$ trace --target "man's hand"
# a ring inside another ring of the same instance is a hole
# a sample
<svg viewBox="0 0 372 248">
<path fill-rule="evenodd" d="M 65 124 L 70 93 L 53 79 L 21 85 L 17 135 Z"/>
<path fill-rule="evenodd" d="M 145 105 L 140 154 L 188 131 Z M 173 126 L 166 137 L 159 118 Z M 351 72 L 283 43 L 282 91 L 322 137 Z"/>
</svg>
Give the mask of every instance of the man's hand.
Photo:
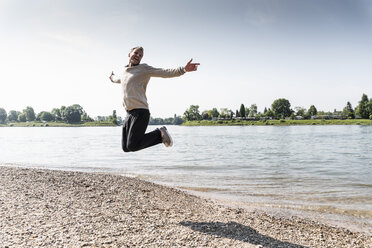
<svg viewBox="0 0 372 248">
<path fill-rule="evenodd" d="M 113 76 L 114 75 L 113 70 L 109 78 L 113 83 L 112 75 Z"/>
<path fill-rule="evenodd" d="M 186 72 L 196 71 L 199 64 L 200 66 L 200 63 L 190 63 L 192 62 L 192 58 L 187 64 L 185 67 Z"/>
</svg>

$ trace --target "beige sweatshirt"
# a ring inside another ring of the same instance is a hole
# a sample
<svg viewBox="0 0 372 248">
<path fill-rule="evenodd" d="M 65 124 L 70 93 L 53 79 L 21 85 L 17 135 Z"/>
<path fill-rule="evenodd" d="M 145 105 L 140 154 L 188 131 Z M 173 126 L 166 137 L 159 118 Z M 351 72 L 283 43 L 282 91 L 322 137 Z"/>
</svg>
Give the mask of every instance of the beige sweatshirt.
<svg viewBox="0 0 372 248">
<path fill-rule="evenodd" d="M 124 71 L 121 78 L 113 78 L 113 83 L 118 83 L 122 85 L 123 100 L 123 104 L 124 108 L 128 111 L 141 108 L 144 109 L 149 109 L 147 101 L 146 92 L 147 85 L 151 77 L 161 77 L 166 78 L 177 77 L 183 75 L 185 71 L 184 67 L 174 68 L 176 69 L 169 69 L 155 68 L 150 66 L 146 64 L 140 64 L 135 66 L 129 67 L 125 67 Z"/>
</svg>

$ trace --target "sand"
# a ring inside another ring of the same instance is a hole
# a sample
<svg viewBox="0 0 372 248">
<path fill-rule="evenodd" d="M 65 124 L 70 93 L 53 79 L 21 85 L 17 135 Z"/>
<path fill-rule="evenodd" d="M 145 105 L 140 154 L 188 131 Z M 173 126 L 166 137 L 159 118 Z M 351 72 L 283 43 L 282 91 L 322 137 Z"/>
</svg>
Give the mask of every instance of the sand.
<svg viewBox="0 0 372 248">
<path fill-rule="evenodd" d="M 0 166 L 0 247 L 172 247 L 372 247 L 372 237 L 365 233 L 353 232 L 345 228 L 328 226 L 305 218 L 298 217 L 284 218 L 260 212 L 218 204 L 213 201 L 189 194 L 183 191 L 133 178 L 109 174 L 73 172 Z"/>
</svg>

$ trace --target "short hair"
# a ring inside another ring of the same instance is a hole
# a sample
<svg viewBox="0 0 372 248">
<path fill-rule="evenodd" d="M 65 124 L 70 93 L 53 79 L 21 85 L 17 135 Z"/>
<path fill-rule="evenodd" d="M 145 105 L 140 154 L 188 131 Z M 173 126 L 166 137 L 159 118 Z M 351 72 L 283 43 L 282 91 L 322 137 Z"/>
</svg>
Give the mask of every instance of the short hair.
<svg viewBox="0 0 372 248">
<path fill-rule="evenodd" d="M 143 54 L 144 52 L 144 51 L 143 47 L 139 46 L 132 48 L 130 52 L 131 52 L 137 49 L 142 50 Z"/>
</svg>

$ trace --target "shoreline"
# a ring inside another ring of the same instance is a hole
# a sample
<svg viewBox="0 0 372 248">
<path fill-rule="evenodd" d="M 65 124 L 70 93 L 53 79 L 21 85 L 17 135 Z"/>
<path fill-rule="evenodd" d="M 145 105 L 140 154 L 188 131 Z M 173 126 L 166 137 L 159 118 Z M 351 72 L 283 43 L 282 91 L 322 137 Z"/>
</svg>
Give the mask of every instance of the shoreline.
<svg viewBox="0 0 372 248">
<path fill-rule="evenodd" d="M 245 200 L 239 200 L 237 196 L 233 196 L 221 195 L 217 193 L 212 193 L 205 191 L 197 191 L 180 186 L 182 187 L 173 187 L 185 191 L 185 192 L 214 202 L 217 204 L 235 208 L 242 208 L 251 211 L 256 211 L 269 214 L 278 217 L 289 219 L 292 217 L 298 217 L 318 222 L 329 226 L 345 228 L 353 232 L 365 233 L 368 237 L 372 235 L 372 223 L 370 218 L 359 216 L 349 215 L 331 212 L 315 210 L 318 209 L 295 207 L 298 205 L 288 205 L 274 204 L 267 202 L 260 202 Z"/>
<path fill-rule="evenodd" d="M 1 205 L 0 238 L 5 246 L 16 247 L 21 245 L 36 246 L 113 247 L 138 247 L 142 246 L 161 247 L 187 246 L 192 247 L 317 247 L 368 247 L 371 243 L 371 236 L 344 228 L 328 226 L 312 220 L 293 216 L 286 218 L 243 208 L 224 205 L 214 201 L 199 197 L 177 189 L 133 178 L 105 173 L 89 173 L 4 166 L 0 166 L 0 201 Z"/>
<path fill-rule="evenodd" d="M 226 120 L 212 121 L 208 120 L 194 121 L 187 121 L 182 124 L 182 126 L 305 126 L 318 125 L 322 126 L 323 125 L 327 126 L 332 125 L 355 125 L 368 126 L 372 125 L 372 119 L 347 119 L 343 120 L 337 119 L 325 119 L 303 120 L 284 120 L 286 119 L 278 120 L 238 120 L 232 119 L 234 120 Z"/>
<path fill-rule="evenodd" d="M 321 125 L 355 125 L 368 126 L 372 125 L 372 119 L 325 119 L 303 120 L 284 120 L 286 119 L 278 120 L 240 120 L 233 119 L 231 120 L 223 120 L 213 121 L 209 120 L 191 121 L 186 121 L 180 125 L 166 124 L 164 125 L 181 126 L 298 126 Z M 116 125 L 112 123 L 108 122 L 91 122 L 71 124 L 66 123 L 62 122 L 49 122 L 45 123 L 41 122 L 13 122 L 15 123 L 0 124 L 0 127 L 116 127 L 122 125 Z M 156 125 L 150 124 L 148 126 L 158 126 L 163 124 Z"/>
</svg>

